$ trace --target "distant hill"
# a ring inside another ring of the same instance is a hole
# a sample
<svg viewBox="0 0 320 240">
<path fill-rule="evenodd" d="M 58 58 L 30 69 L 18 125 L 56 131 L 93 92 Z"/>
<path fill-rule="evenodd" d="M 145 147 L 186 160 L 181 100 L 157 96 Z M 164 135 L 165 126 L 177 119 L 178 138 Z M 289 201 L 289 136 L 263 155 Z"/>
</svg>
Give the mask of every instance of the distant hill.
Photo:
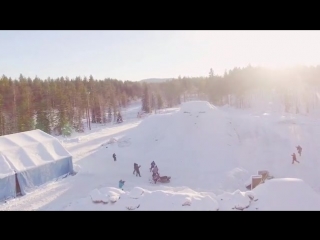
<svg viewBox="0 0 320 240">
<path fill-rule="evenodd" d="M 150 78 L 148 79 L 144 79 L 140 81 L 142 82 L 155 83 L 160 82 L 164 82 L 172 80 L 174 78 Z"/>
</svg>

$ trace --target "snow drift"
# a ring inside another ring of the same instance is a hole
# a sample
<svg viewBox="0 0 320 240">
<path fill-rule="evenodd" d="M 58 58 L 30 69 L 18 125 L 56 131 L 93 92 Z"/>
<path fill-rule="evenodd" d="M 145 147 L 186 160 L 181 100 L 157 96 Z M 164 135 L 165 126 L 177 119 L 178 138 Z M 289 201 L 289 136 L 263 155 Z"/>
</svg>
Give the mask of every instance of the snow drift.
<svg viewBox="0 0 320 240">
<path fill-rule="evenodd" d="M 267 181 L 256 188 L 252 190 L 255 199 L 258 199 L 252 205 L 249 209 L 266 210 L 320 210 L 320 195 L 317 193 L 307 184 L 301 179 L 291 178 L 283 178 L 279 179 L 274 179 Z"/>
</svg>

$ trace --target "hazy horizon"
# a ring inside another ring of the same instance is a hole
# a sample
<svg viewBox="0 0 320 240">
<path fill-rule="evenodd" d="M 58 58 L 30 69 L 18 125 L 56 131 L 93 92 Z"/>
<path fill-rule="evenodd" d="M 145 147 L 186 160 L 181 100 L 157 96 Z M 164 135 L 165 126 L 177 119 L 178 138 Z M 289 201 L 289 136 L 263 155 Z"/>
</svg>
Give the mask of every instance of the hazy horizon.
<svg viewBox="0 0 320 240">
<path fill-rule="evenodd" d="M 66 76 L 73 78 L 77 76 L 83 77 L 92 75 L 95 79 L 113 78 L 114 79 L 135 81 L 152 78 L 175 78 L 179 76 L 208 76 L 210 67 L 214 70 L 214 74 L 223 75 L 225 70 L 229 70 L 235 67 L 257 66 L 272 67 L 287 67 L 297 65 L 315 66 L 320 64 L 320 31 L 66 31 L 40 31 L 0 31 L 0 51 L 1 57 L 0 74 L 15 79 L 22 75 L 33 78 L 37 76 L 42 79 Z"/>
</svg>

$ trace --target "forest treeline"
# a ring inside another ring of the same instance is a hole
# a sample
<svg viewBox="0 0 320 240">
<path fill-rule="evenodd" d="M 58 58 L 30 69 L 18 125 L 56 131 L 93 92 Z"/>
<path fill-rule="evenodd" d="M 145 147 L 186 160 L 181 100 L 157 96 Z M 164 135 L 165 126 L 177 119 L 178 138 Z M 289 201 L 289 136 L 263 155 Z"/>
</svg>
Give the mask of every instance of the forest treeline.
<svg viewBox="0 0 320 240">
<path fill-rule="evenodd" d="M 65 78 L 51 79 L 27 78 L 22 75 L 17 79 L 12 79 L 3 75 L 0 79 L 0 135 L 4 135 L 36 129 L 40 129 L 48 133 L 58 135 L 69 135 L 73 131 L 82 132 L 86 123 L 82 119 L 87 119 L 89 123 L 98 123 L 103 124 L 116 121 L 116 117 L 131 101 L 142 100 L 142 111 L 149 113 L 165 107 L 173 107 L 184 101 L 195 99 L 206 100 L 218 106 L 227 104 L 238 108 L 261 107 L 270 107 L 270 102 L 282 111 L 297 113 L 308 113 L 315 110 L 319 110 L 320 67 L 297 67 L 279 70 L 272 70 L 264 68 L 249 66 L 245 68 L 235 68 L 227 72 L 222 76 L 217 76 L 211 68 L 207 77 L 179 77 L 165 82 L 153 83 L 126 81 L 111 79 L 98 80 L 92 77 L 86 78 L 78 77 L 74 79 Z"/>
</svg>

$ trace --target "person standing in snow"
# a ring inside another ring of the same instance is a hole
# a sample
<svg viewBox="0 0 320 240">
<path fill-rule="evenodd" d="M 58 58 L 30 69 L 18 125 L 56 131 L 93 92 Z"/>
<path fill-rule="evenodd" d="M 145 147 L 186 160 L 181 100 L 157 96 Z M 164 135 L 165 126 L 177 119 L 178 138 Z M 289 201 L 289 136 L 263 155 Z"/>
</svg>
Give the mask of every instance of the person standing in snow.
<svg viewBox="0 0 320 240">
<path fill-rule="evenodd" d="M 152 172 L 155 174 L 158 174 L 159 176 L 158 169 L 157 165 L 155 165 L 153 169 L 152 168 Z"/>
<path fill-rule="evenodd" d="M 299 163 L 301 162 L 297 161 L 296 156 L 296 154 L 294 153 L 290 156 L 292 156 L 292 163 L 293 165 L 295 161 Z"/>
<path fill-rule="evenodd" d="M 142 166 L 137 166 L 136 172 L 136 176 L 140 175 L 138 176 L 141 177 L 140 172 L 140 167 Z"/>
<path fill-rule="evenodd" d="M 125 181 L 123 181 L 122 178 L 119 182 L 119 188 L 123 190 L 123 188 Z"/>
<path fill-rule="evenodd" d="M 137 167 L 138 169 L 138 164 L 136 163 L 134 163 L 134 169 L 133 174 L 137 173 L 136 172 Z"/>
<path fill-rule="evenodd" d="M 153 161 L 152 160 L 150 171 L 150 173 L 155 166 L 155 162 Z"/>
<path fill-rule="evenodd" d="M 138 176 L 141 177 L 140 173 L 140 169 L 141 165 L 139 167 L 138 164 L 136 164 L 135 168 L 136 176 L 140 175 Z"/>
<path fill-rule="evenodd" d="M 296 148 L 299 154 L 299 156 L 301 156 L 302 148 L 299 144 Z"/>
<path fill-rule="evenodd" d="M 159 178 L 159 177 L 158 173 L 153 172 L 152 177 L 155 184 Z"/>
<path fill-rule="evenodd" d="M 116 161 L 116 154 L 114 152 L 113 155 L 112 154 L 114 161 Z"/>
</svg>

